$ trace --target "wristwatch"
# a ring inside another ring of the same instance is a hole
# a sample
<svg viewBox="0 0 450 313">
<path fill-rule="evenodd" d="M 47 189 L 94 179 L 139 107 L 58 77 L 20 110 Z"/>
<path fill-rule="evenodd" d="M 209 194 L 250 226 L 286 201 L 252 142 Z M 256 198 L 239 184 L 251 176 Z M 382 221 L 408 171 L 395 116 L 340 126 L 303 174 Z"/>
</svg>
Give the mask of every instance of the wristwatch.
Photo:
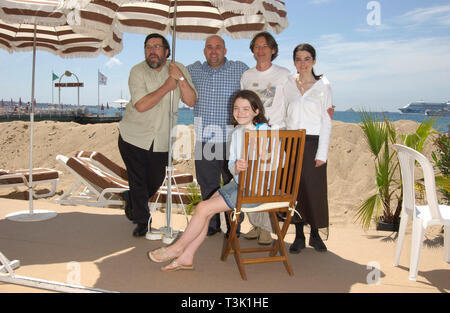
<svg viewBox="0 0 450 313">
<path fill-rule="evenodd" d="M 185 80 L 184 76 L 181 76 L 179 79 L 179 81 L 184 81 Z"/>
</svg>

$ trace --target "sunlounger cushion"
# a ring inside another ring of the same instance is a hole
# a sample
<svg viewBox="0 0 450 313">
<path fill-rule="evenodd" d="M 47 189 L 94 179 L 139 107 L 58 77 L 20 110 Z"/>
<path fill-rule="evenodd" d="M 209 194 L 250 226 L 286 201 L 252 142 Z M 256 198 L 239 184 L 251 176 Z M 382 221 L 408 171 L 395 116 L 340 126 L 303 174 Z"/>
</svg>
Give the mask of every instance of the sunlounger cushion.
<svg viewBox="0 0 450 313">
<path fill-rule="evenodd" d="M 88 181 L 93 184 L 103 189 L 110 188 L 129 188 L 127 182 L 121 179 L 115 177 L 107 173 L 87 162 L 77 157 L 72 157 L 68 159 L 66 164 L 81 176 Z"/>
<path fill-rule="evenodd" d="M 32 171 L 32 177 L 33 181 L 41 181 L 54 179 L 58 179 L 59 175 L 58 171 L 50 169 L 44 168 L 34 168 Z M 6 171 L 4 170 L 0 170 L 0 179 L 2 175 L 24 175 L 27 180 L 29 180 L 29 169 L 20 169 L 18 170 L 10 170 Z M 23 183 L 23 179 L 19 176 L 20 177 L 13 177 L 0 180 L 0 184 L 8 184 Z"/>
</svg>

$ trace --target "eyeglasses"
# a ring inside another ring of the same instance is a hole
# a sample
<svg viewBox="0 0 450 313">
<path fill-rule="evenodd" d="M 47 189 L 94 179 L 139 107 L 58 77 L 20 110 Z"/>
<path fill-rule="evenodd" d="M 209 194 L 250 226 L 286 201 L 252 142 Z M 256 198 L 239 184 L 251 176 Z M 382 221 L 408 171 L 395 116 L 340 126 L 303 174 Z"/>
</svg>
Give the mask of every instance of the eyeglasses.
<svg viewBox="0 0 450 313">
<path fill-rule="evenodd" d="M 145 45 L 145 49 L 148 50 L 159 50 L 163 48 L 163 46 L 161 45 L 153 45 L 155 46 L 149 45 Z"/>
</svg>

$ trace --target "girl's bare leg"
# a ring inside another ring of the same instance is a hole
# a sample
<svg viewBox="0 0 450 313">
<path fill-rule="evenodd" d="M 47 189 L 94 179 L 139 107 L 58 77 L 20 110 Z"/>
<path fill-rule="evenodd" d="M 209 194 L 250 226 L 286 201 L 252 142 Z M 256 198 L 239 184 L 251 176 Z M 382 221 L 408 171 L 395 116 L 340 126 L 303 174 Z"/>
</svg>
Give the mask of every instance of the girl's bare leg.
<svg viewBox="0 0 450 313">
<path fill-rule="evenodd" d="M 190 257 L 179 259 L 180 263 L 178 264 L 192 264 L 193 258 L 195 252 L 203 241 L 206 235 L 210 218 L 217 213 L 229 210 L 229 208 L 220 194 L 217 191 L 210 199 L 200 202 L 197 206 L 194 215 L 180 238 L 173 244 L 167 247 L 166 248 L 166 253 L 170 256 L 180 257 L 189 246 L 188 250 L 185 255 Z M 192 263 L 185 263 L 188 259 Z"/>
</svg>

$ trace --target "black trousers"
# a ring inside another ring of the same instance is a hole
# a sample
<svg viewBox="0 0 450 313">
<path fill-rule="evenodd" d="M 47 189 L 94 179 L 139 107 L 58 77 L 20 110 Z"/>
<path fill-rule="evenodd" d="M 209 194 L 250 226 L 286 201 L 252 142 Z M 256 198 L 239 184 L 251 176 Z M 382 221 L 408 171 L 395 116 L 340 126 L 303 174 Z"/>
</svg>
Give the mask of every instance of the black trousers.
<svg viewBox="0 0 450 313">
<path fill-rule="evenodd" d="M 165 175 L 165 170 L 168 163 L 168 152 L 153 152 L 153 145 L 148 150 L 142 149 L 124 141 L 119 134 L 118 146 L 121 156 L 126 166 L 130 190 L 129 195 L 130 200 L 129 205 L 131 206 L 134 223 L 142 224 L 147 223 L 150 216 L 148 201 L 157 191 L 164 181 Z"/>
<path fill-rule="evenodd" d="M 315 166 L 315 157 L 318 146 L 319 136 L 306 135 L 306 138 L 301 177 L 296 209 L 302 217 L 301 220 L 296 213 L 292 219 L 292 223 L 302 222 L 309 225 L 313 228 L 329 228 L 329 215 L 327 191 L 327 163 L 317 168 Z"/>
<path fill-rule="evenodd" d="M 233 177 L 228 168 L 227 147 L 228 143 L 216 143 L 196 142 L 195 147 L 195 161 L 196 177 L 200 187 L 203 200 L 207 200 L 220 188 L 221 178 L 223 179 L 224 184 L 227 184 Z M 220 227 L 220 214 L 215 214 L 210 221 L 209 227 L 218 230 Z"/>
</svg>

